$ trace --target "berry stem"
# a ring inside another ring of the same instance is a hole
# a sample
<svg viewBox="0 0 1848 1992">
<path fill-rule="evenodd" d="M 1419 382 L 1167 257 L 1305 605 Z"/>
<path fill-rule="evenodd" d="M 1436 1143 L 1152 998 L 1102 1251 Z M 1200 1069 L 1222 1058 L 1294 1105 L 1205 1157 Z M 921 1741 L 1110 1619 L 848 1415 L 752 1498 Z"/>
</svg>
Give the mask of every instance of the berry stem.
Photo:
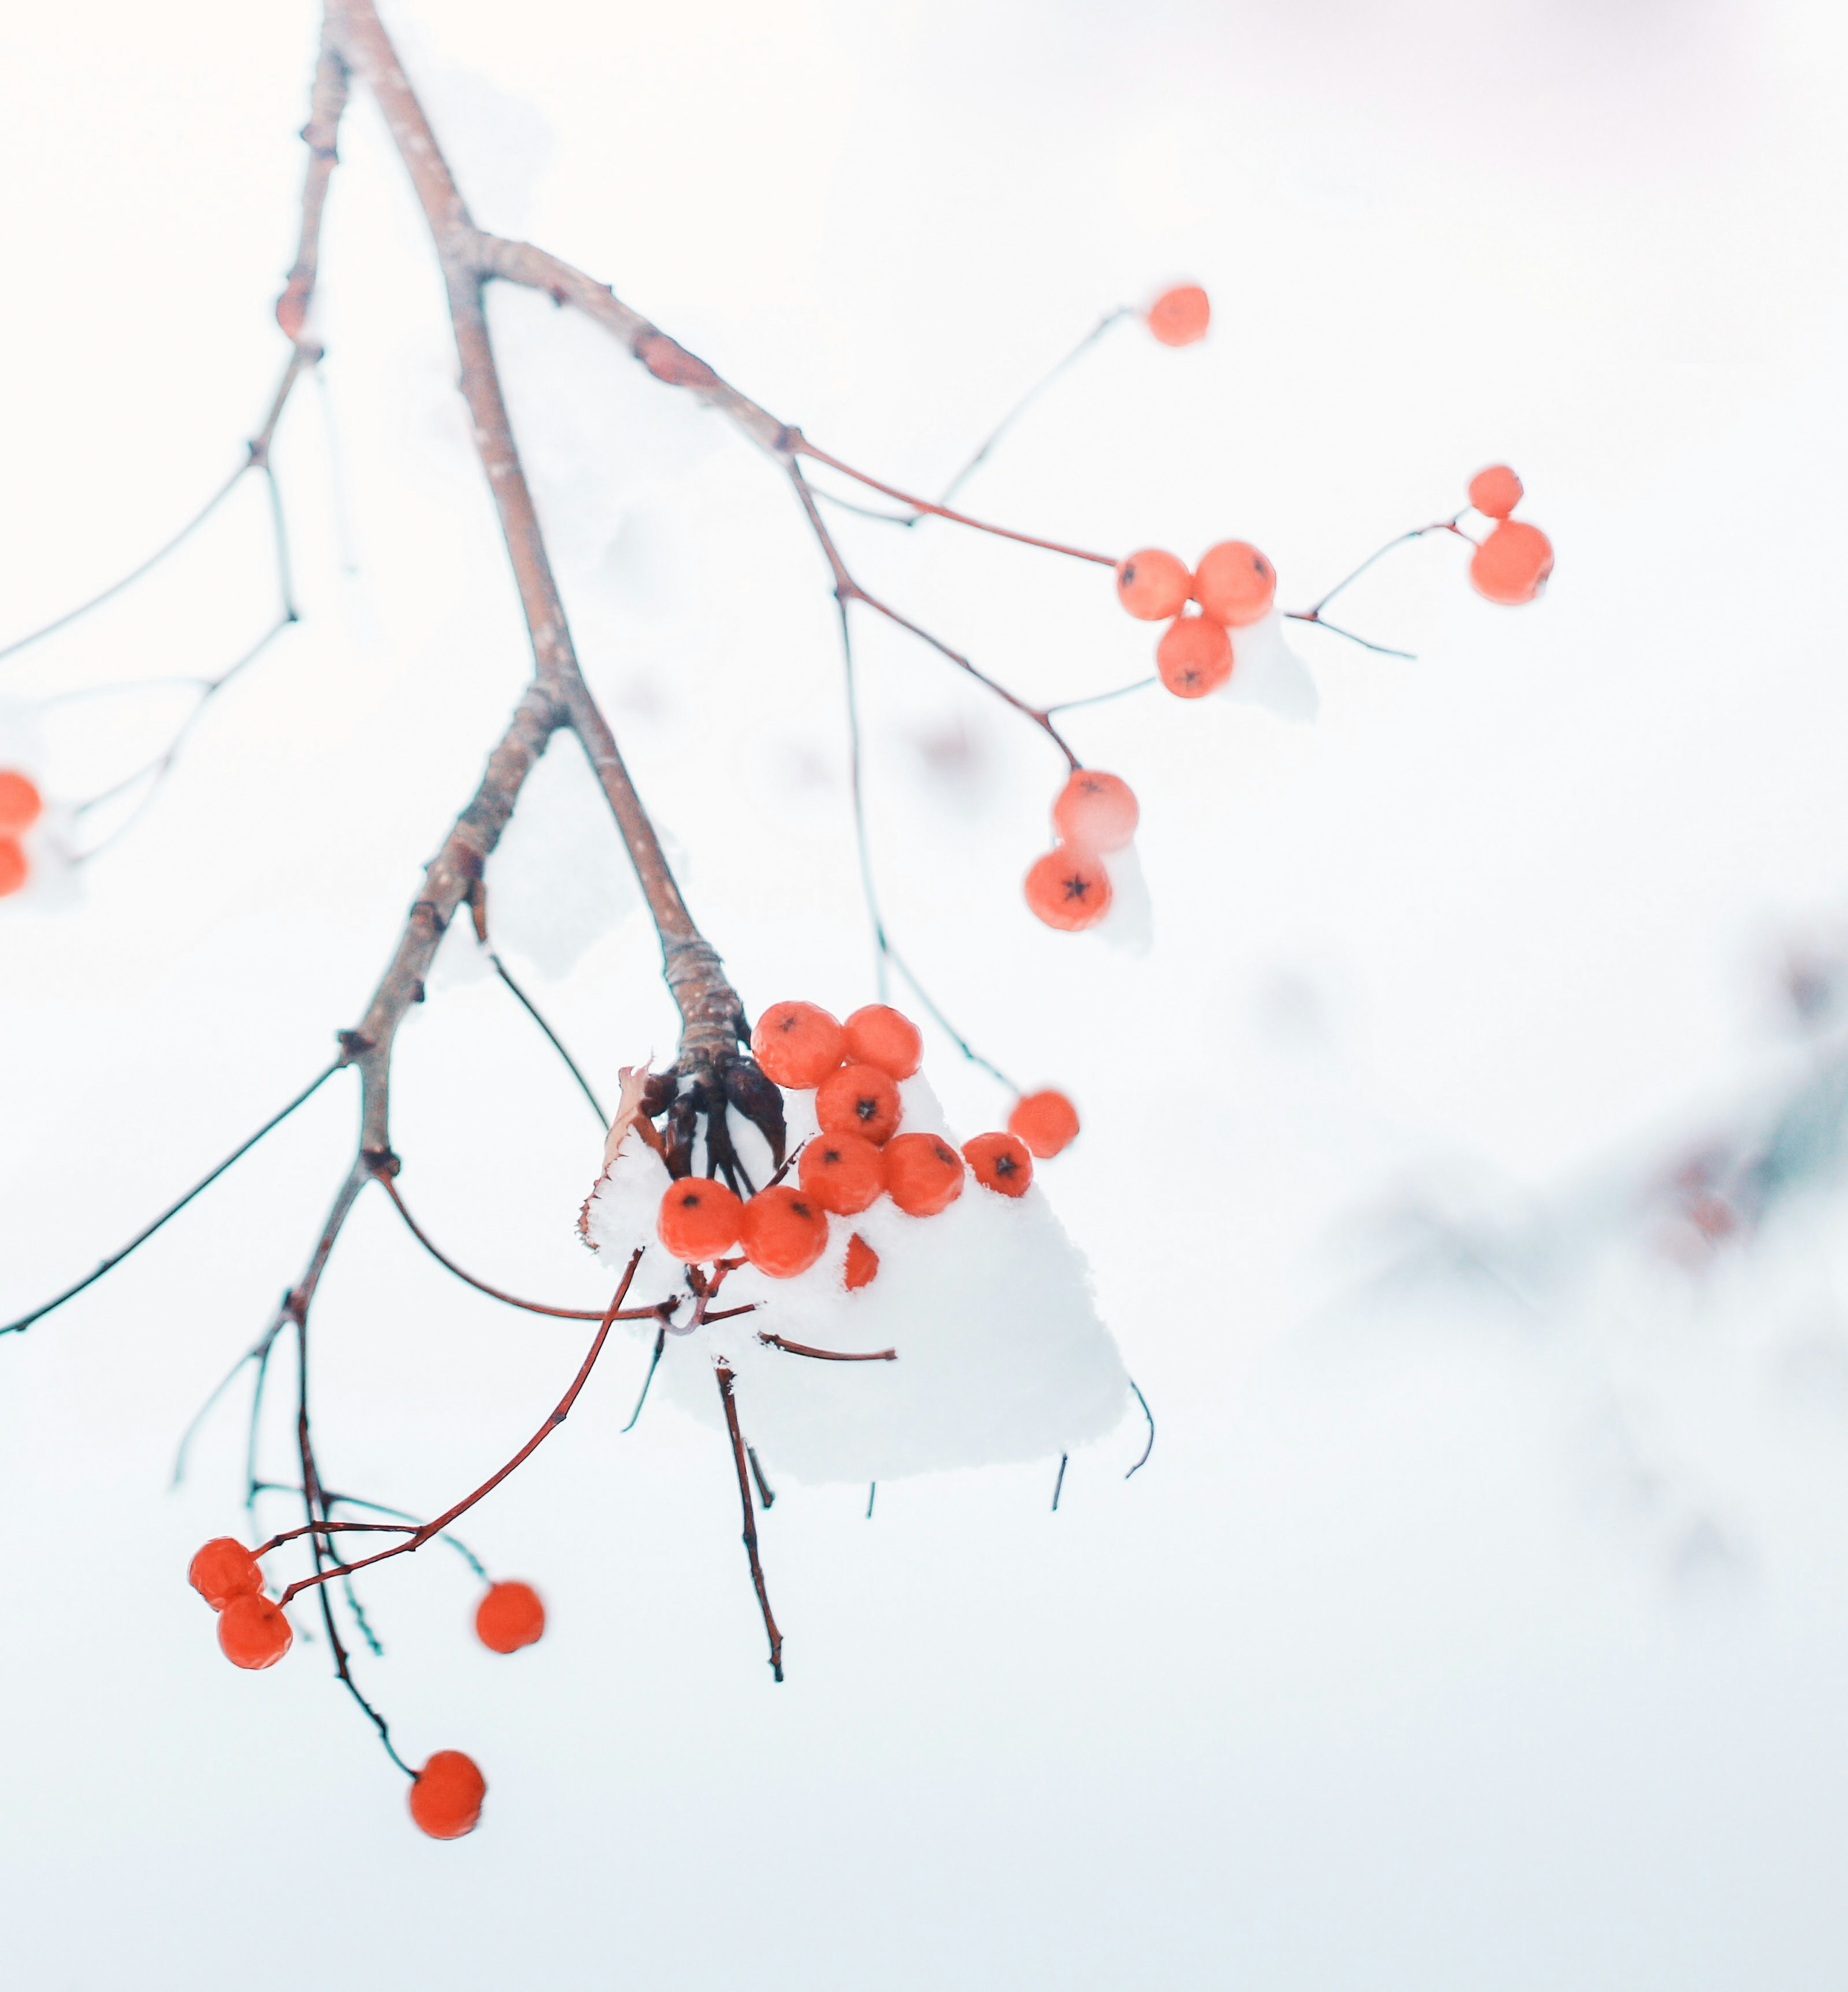
<svg viewBox="0 0 1848 1992">
<path fill-rule="evenodd" d="M 421 1525 L 404 1541 L 370 1556 L 328 1569 L 318 1568 L 315 1574 L 289 1585 L 279 1601 L 285 1606 L 302 1591 L 325 1585 L 329 1580 L 418 1549 L 447 1529 L 448 1524 L 483 1499 L 521 1465 L 551 1433 L 564 1424 L 594 1368 L 644 1253 L 639 1247 L 631 1257 L 611 1305 L 602 1317 L 596 1335 L 575 1377 L 560 1402 L 534 1434 L 510 1459 L 475 1490 L 432 1520 Z M 305 1438 L 306 1414 L 303 1410 L 303 1432 Z M 312 1472 L 304 1476 L 312 1485 Z"/>
</svg>

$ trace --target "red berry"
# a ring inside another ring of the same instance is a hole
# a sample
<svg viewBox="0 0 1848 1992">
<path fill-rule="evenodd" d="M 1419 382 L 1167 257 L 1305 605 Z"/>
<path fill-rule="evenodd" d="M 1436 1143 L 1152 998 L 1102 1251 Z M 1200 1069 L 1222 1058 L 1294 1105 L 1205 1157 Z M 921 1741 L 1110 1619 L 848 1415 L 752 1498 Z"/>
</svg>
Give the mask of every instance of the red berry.
<svg viewBox="0 0 1848 1992">
<path fill-rule="evenodd" d="M 1138 804 L 1129 785 L 1117 776 L 1089 769 L 1075 769 L 1054 804 L 1051 817 L 1055 833 L 1061 842 L 1094 852 L 1113 851 L 1130 843 L 1139 822 Z"/>
<path fill-rule="evenodd" d="M 896 1084 L 886 1072 L 871 1064 L 851 1064 L 829 1074 L 817 1090 L 815 1107 L 818 1123 L 823 1134 L 854 1134 L 877 1145 L 883 1144 L 900 1124 L 902 1107 Z"/>
<path fill-rule="evenodd" d="M 0 899 L 18 891 L 26 883 L 29 868 L 23 849 L 15 839 L 8 837 L 0 837 Z"/>
<path fill-rule="evenodd" d="M 1505 605 L 1518 605 L 1532 601 L 1539 594 L 1553 567 L 1553 548 L 1546 536 L 1536 527 L 1522 522 L 1510 520 L 1498 524 L 1478 547 L 1470 562 L 1469 578 L 1478 592 L 1490 601 Z"/>
<path fill-rule="evenodd" d="M 1520 501 L 1525 490 L 1519 476 L 1506 465 L 1495 465 L 1480 472 L 1471 481 L 1467 492 L 1470 505 L 1485 516 L 1505 520 Z"/>
<path fill-rule="evenodd" d="M 1185 566 L 1172 554 L 1157 549 L 1145 549 L 1132 554 L 1120 563 L 1116 571 L 1117 591 L 1123 606 L 1131 616 L 1144 620 L 1164 620 L 1178 613 L 1192 595 L 1194 578 Z"/>
<path fill-rule="evenodd" d="M 744 1206 L 742 1237 L 742 1249 L 752 1266 L 772 1277 L 793 1277 L 808 1270 L 821 1257 L 827 1242 L 827 1217 L 820 1204 L 784 1184 L 768 1188 L 751 1198 Z"/>
<path fill-rule="evenodd" d="M 820 1007 L 803 1001 L 785 1001 L 773 1005 L 760 1015 L 752 1037 L 752 1053 L 763 1073 L 779 1086 L 800 1090 L 813 1088 L 845 1056 L 844 1034 L 837 1020 Z"/>
<path fill-rule="evenodd" d="M 1025 895 L 1030 909 L 1044 923 L 1064 931 L 1078 931 L 1094 925 L 1108 912 L 1113 895 L 1109 877 L 1100 862 L 1079 848 L 1062 845 L 1037 860 L 1025 875 Z"/>
<path fill-rule="evenodd" d="M 1206 292 L 1198 285 L 1185 285 L 1171 287 L 1161 293 L 1147 309 L 1146 321 L 1151 335 L 1160 343 L 1170 346 L 1181 346 L 1198 341 L 1205 336 L 1210 321 L 1210 302 Z"/>
<path fill-rule="evenodd" d="M 292 1631 L 286 1615 L 275 1602 L 259 1594 L 244 1593 L 232 1597 L 220 1612 L 217 1640 L 226 1657 L 238 1667 L 254 1670 L 268 1668 L 282 1659 L 292 1643 Z"/>
<path fill-rule="evenodd" d="M 798 1177 L 804 1195 L 829 1212 L 844 1216 L 855 1214 L 869 1207 L 883 1192 L 883 1168 L 879 1148 L 861 1136 L 851 1134 L 822 1134 L 805 1144 L 798 1165 Z"/>
<path fill-rule="evenodd" d="M 538 1641 L 545 1629 L 546 1615 L 543 1602 L 534 1588 L 521 1581 L 503 1581 L 493 1583 L 478 1603 L 474 1620 L 476 1634 L 482 1643 L 496 1653 L 508 1654 Z"/>
<path fill-rule="evenodd" d="M 926 1216 L 941 1213 L 963 1192 L 964 1168 L 961 1155 L 939 1136 L 922 1133 L 897 1134 L 888 1144 L 884 1158 L 887 1191 L 899 1209 L 913 1216 Z"/>
<path fill-rule="evenodd" d="M 1228 628 L 1241 627 L 1256 622 L 1269 612 L 1275 598 L 1276 571 L 1265 556 L 1249 543 L 1233 541 L 1217 544 L 1202 556 L 1196 569 L 1195 595 L 1205 615 Z"/>
<path fill-rule="evenodd" d="M 851 1236 L 847 1250 L 844 1269 L 844 1284 L 848 1290 L 856 1290 L 868 1284 L 876 1277 L 880 1263 L 878 1254 L 857 1232 Z"/>
<path fill-rule="evenodd" d="M 673 1184 L 662 1198 L 656 1227 L 662 1243 L 675 1258 L 686 1264 L 707 1261 L 724 1255 L 738 1240 L 743 1212 L 742 1202 L 730 1189 L 710 1178 L 689 1176 Z"/>
<path fill-rule="evenodd" d="M 189 1567 L 189 1581 L 216 1611 L 222 1611 L 234 1597 L 260 1593 L 263 1588 L 263 1574 L 256 1558 L 244 1544 L 234 1538 L 221 1537 L 211 1540 L 196 1553 Z"/>
<path fill-rule="evenodd" d="M 459 1838 L 473 1830 L 479 1820 L 486 1789 L 485 1780 L 474 1762 L 464 1753 L 445 1749 L 434 1753 L 414 1779 L 409 1792 L 409 1806 L 414 1822 L 427 1836 L 443 1840 Z"/>
<path fill-rule="evenodd" d="M 916 1073 L 922 1062 L 922 1037 L 916 1027 L 901 1013 L 885 1005 L 867 1005 L 850 1015 L 844 1025 L 846 1058 L 851 1062 L 873 1066 L 896 1080 L 907 1079 Z"/>
<path fill-rule="evenodd" d="M 1158 670 L 1164 687 L 1178 698 L 1198 698 L 1216 690 L 1230 677 L 1233 664 L 1232 649 L 1225 629 L 1217 621 L 1202 615 L 1177 618 L 1164 633 L 1155 650 Z"/>
<path fill-rule="evenodd" d="M 1033 1169 L 1031 1158 L 1025 1143 L 1012 1134 L 993 1132 L 978 1134 L 964 1144 L 963 1153 L 977 1180 L 987 1189 L 1011 1198 L 1021 1197 L 1031 1184 Z"/>
<path fill-rule="evenodd" d="M 39 790 L 29 777 L 18 770 L 0 769 L 0 833 L 14 837 L 31 827 L 42 813 L 43 803 Z"/>
<path fill-rule="evenodd" d="M 1008 1117 L 1008 1130 L 1020 1138 L 1035 1155 L 1043 1159 L 1057 1155 L 1077 1137 L 1080 1125 L 1076 1110 L 1065 1095 L 1049 1088 L 1026 1095 L 1017 1100 Z"/>
</svg>

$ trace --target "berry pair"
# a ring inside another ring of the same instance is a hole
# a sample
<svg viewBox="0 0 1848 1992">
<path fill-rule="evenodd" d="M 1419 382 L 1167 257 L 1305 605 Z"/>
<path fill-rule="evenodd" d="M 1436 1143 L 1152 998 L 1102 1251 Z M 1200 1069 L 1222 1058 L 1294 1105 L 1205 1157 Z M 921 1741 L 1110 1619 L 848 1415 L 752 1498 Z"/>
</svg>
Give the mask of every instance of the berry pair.
<svg viewBox="0 0 1848 1992">
<path fill-rule="evenodd" d="M 1553 553 L 1550 541 L 1540 529 L 1509 517 L 1524 494 L 1522 483 L 1510 467 L 1498 464 L 1478 472 L 1468 486 L 1469 503 L 1475 510 L 1498 522 L 1477 547 L 1470 563 L 1469 577 L 1473 587 L 1488 600 L 1505 605 L 1521 605 L 1537 598 L 1553 568 Z"/>
<path fill-rule="evenodd" d="M 36 783 L 21 771 L 0 768 L 0 899 L 19 892 L 26 884 L 31 868 L 21 839 L 43 814 L 43 799 Z"/>
<path fill-rule="evenodd" d="M 1212 546 L 1191 571 L 1175 555 L 1160 549 L 1143 549 L 1128 556 L 1117 568 L 1117 592 L 1124 609 L 1141 620 L 1169 622 L 1155 649 L 1157 670 L 1164 686 L 1177 697 L 1195 699 L 1219 688 L 1230 678 L 1234 660 L 1229 631 L 1257 622 L 1271 612 L 1276 592 L 1276 571 L 1266 557 L 1247 541 L 1229 541 Z M 1187 613 L 1189 602 L 1198 604 L 1198 614 Z"/>
<path fill-rule="evenodd" d="M 1139 822 L 1139 808 L 1134 793 L 1120 777 L 1099 770 L 1074 769 L 1052 807 L 1052 818 L 1056 840 L 1054 849 L 1036 861 L 1025 877 L 1025 894 L 1029 908 L 1044 923 L 1062 931 L 1079 931 L 1094 925 L 1108 912 L 1113 893 L 1103 855 L 1128 845 Z"/>
</svg>

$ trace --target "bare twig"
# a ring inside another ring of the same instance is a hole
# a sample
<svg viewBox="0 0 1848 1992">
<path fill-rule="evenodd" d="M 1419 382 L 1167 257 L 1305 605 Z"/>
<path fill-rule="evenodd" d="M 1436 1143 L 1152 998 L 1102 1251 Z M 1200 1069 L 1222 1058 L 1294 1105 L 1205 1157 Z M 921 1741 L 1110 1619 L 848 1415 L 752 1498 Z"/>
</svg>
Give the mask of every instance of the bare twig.
<svg viewBox="0 0 1848 1992">
<path fill-rule="evenodd" d="M 895 1348 L 877 1352 L 850 1353 L 825 1350 L 790 1341 L 772 1333 L 760 1332 L 756 1337 L 759 1342 L 796 1356 L 831 1362 L 888 1362 L 898 1360 Z"/>
<path fill-rule="evenodd" d="M 769 1662 L 775 1680 L 780 1683 L 783 1678 L 781 1657 L 783 1640 L 772 1612 L 759 1557 L 745 1443 L 742 1435 L 734 1394 L 735 1373 L 722 1360 L 715 1365 L 715 1373 L 735 1458 L 743 1516 L 743 1537 L 752 1579 L 769 1643 Z"/>
<path fill-rule="evenodd" d="M 1155 1421 L 1144 1394 L 1132 1379 L 1129 1379 L 1130 1386 L 1143 1410 L 1149 1427 L 1147 1441 L 1142 1454 L 1125 1475 L 1126 1480 L 1146 1464 L 1151 1454 L 1156 1434 Z"/>
</svg>

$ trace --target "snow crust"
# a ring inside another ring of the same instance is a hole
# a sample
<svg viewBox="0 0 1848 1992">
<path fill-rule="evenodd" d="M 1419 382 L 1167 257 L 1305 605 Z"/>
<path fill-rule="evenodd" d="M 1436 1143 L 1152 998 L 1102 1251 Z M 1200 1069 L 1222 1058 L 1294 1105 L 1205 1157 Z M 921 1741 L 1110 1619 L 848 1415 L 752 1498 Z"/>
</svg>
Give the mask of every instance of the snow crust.
<svg viewBox="0 0 1848 1992">
<path fill-rule="evenodd" d="M 813 1269 L 793 1280 L 773 1280 L 746 1266 L 727 1277 L 714 1309 L 758 1302 L 755 1312 L 669 1337 L 653 1390 L 710 1426 L 725 1422 L 712 1366 L 721 1354 L 735 1372 L 740 1424 L 769 1475 L 807 1484 L 892 1479 L 930 1471 L 1036 1460 L 1070 1451 L 1108 1434 L 1130 1406 L 1127 1378 L 1113 1340 L 1097 1313 L 1089 1264 L 1068 1237 L 1037 1183 L 1018 1199 L 985 1190 L 970 1175 L 958 1200 L 936 1217 L 912 1218 L 885 1198 L 853 1218 L 831 1217 L 829 1248 Z M 684 1274 L 657 1243 L 654 1220 L 670 1176 L 656 1153 L 631 1134 L 585 1205 L 584 1234 L 617 1271 L 638 1242 L 648 1245 L 629 1302 L 646 1304 L 687 1290 Z M 956 1142 L 928 1083 L 919 1076 L 901 1083 L 904 1131 L 936 1132 Z M 758 1341 L 759 1331 L 843 1352 L 897 1349 L 893 1363 L 834 1363 L 793 1356 Z M 880 1256 L 878 1274 L 869 1284 L 850 1293 L 843 1279 L 847 1243 L 856 1230 Z M 732 1115 L 731 1134 L 756 1184 L 770 1174 L 768 1151 L 755 1128 Z M 812 1093 L 785 1093 L 790 1149 L 816 1132 Z M 640 1322 L 632 1332 L 651 1344 L 653 1325 Z"/>
<path fill-rule="evenodd" d="M 1308 669 L 1286 641 L 1284 616 L 1274 608 L 1257 622 L 1229 630 L 1235 666 L 1229 678 L 1215 695 L 1236 702 L 1256 704 L 1287 721 L 1300 724 L 1311 722 L 1319 714 L 1319 694 Z"/>
</svg>

